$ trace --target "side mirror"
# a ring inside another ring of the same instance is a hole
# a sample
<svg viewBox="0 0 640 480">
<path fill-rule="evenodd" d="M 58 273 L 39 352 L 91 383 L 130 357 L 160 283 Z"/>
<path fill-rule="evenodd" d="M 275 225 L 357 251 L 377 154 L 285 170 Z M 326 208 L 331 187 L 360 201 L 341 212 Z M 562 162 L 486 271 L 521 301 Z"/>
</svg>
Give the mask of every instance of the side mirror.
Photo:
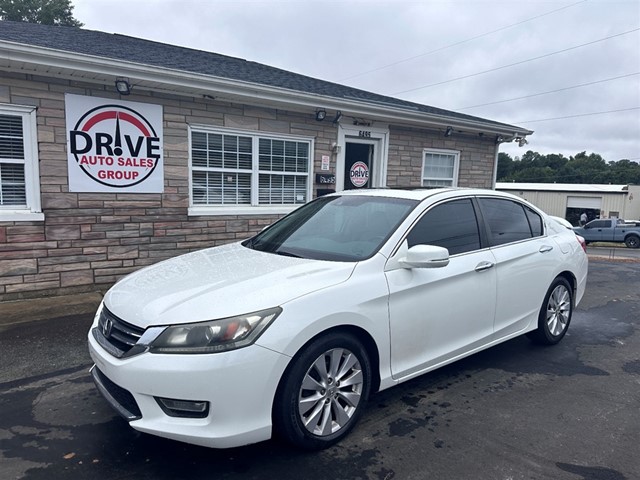
<svg viewBox="0 0 640 480">
<path fill-rule="evenodd" d="M 446 248 L 430 245 L 416 245 L 408 249 L 405 257 L 399 259 L 398 262 L 402 268 L 439 268 L 447 266 L 449 262 L 449 253 Z"/>
</svg>

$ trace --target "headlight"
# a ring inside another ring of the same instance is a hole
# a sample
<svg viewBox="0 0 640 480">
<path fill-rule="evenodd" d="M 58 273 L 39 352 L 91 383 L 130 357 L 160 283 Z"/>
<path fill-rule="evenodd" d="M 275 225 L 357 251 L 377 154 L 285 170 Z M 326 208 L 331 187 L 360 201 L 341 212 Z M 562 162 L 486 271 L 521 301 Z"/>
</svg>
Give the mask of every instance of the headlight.
<svg viewBox="0 0 640 480">
<path fill-rule="evenodd" d="M 100 316 L 104 307 L 104 300 L 102 300 L 94 316 L 92 327 L 93 328 L 97 326 L 99 322 Z"/>
<path fill-rule="evenodd" d="M 150 345 L 150 353 L 172 353 L 176 354 L 193 353 L 215 353 L 244 347 L 253 343 L 265 329 L 282 311 L 281 307 L 277 307 L 257 312 L 223 319 L 182 325 L 168 326 Z"/>
</svg>

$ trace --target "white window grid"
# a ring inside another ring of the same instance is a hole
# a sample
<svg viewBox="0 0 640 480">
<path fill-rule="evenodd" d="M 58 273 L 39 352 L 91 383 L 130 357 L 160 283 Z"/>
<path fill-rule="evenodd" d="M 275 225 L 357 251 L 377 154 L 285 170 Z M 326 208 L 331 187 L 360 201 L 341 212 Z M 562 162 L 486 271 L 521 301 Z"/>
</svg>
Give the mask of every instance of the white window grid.
<svg viewBox="0 0 640 480">
<path fill-rule="evenodd" d="M 310 198 L 310 190 L 312 141 L 304 138 L 271 135 L 253 132 L 243 132 L 191 127 L 190 134 L 191 205 L 195 207 L 215 207 L 236 206 L 240 207 L 263 206 L 287 206 L 305 204 Z"/>
<path fill-rule="evenodd" d="M 460 156 L 459 151 L 430 149 L 424 149 L 423 154 L 422 179 L 422 186 L 429 187 L 440 187 L 457 186 L 458 181 L 459 163 Z"/>
<path fill-rule="evenodd" d="M 0 221 L 41 220 L 45 218 L 41 213 L 40 188 L 36 126 L 36 107 L 4 104 L 0 104 Z"/>
</svg>

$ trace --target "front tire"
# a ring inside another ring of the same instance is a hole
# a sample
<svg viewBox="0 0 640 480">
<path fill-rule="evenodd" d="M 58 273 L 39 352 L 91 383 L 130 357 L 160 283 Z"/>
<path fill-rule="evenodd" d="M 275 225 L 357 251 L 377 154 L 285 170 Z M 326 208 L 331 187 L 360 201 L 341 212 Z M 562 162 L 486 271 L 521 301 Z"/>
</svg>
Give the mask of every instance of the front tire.
<svg viewBox="0 0 640 480">
<path fill-rule="evenodd" d="M 537 343 L 548 345 L 553 345 L 559 343 L 565 335 L 568 329 L 571 320 L 573 309 L 573 291 L 569 282 L 564 277 L 557 277 L 549 288 L 542 305 L 539 315 L 537 329 L 527 334 L 531 339 Z"/>
<path fill-rule="evenodd" d="M 629 248 L 639 248 L 640 246 L 640 237 L 639 237 L 635 235 L 629 235 L 625 240 L 625 245 Z"/>
<path fill-rule="evenodd" d="M 274 426 L 277 432 L 287 441 L 298 447 L 309 450 L 317 450 L 329 447 L 344 438 L 357 422 L 361 415 L 370 392 L 372 375 L 370 361 L 364 347 L 356 338 L 349 335 L 334 333 L 319 338 L 303 349 L 293 360 L 281 383 L 273 410 Z"/>
</svg>

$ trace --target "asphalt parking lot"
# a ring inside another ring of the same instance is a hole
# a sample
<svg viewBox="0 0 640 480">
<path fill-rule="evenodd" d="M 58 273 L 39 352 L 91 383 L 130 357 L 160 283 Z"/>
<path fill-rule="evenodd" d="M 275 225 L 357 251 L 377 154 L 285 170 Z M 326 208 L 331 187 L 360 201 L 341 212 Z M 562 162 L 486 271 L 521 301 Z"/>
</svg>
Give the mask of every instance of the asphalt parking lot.
<svg viewBox="0 0 640 480">
<path fill-rule="evenodd" d="M 117 416 L 95 390 L 88 373 L 89 363 L 85 337 L 93 314 L 87 309 L 68 307 L 68 315 L 33 322 L 27 309 L 21 322 L 0 327 L 0 479 L 342 479 L 474 479 L 634 480 L 640 476 L 640 263 L 629 259 L 614 262 L 606 258 L 591 261 L 587 292 L 561 345 L 541 348 L 521 337 L 373 396 L 359 425 L 343 443 L 321 452 L 303 453 L 275 441 L 229 450 L 214 450 L 182 444 L 138 433 Z M 48 317 L 46 309 L 35 318 Z"/>
</svg>

